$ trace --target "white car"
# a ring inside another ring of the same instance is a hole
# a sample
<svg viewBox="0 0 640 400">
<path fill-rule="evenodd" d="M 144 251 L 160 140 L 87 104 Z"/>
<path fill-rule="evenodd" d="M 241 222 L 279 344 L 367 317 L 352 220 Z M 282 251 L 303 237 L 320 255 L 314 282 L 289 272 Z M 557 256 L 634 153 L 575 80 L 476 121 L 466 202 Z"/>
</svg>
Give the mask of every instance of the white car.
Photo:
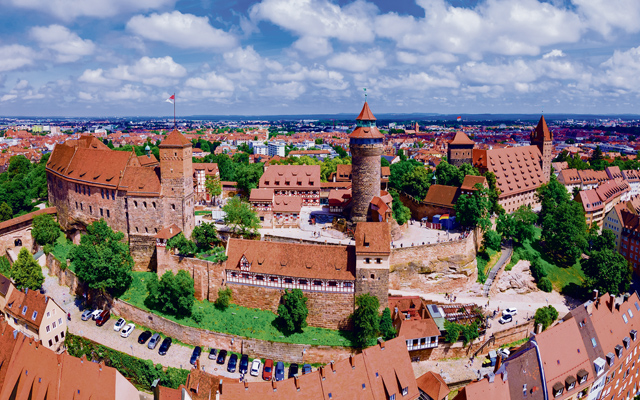
<svg viewBox="0 0 640 400">
<path fill-rule="evenodd" d="M 508 323 L 513 321 L 513 319 L 511 315 L 503 315 L 499 320 L 498 322 L 501 324 L 503 324 Z"/>
<path fill-rule="evenodd" d="M 517 315 L 517 309 L 515 308 L 508 308 L 504 310 L 503 309 L 502 315 L 504 316 L 509 315 L 513 317 L 513 316 Z"/>
<path fill-rule="evenodd" d="M 122 329 L 121 333 L 121 337 L 125 338 L 129 337 L 135 328 L 135 326 L 133 323 L 129 323 Z"/>
<path fill-rule="evenodd" d="M 102 314 L 103 310 L 101 309 L 96 309 L 96 310 L 92 312 L 91 317 L 94 321 Z"/>
<path fill-rule="evenodd" d="M 124 326 L 126 323 L 126 321 L 122 318 L 121 318 L 115 323 L 114 328 L 114 330 L 117 332 L 121 330 Z"/>
<path fill-rule="evenodd" d="M 251 365 L 250 374 L 252 376 L 258 376 L 260 371 L 261 363 L 260 359 L 254 359 Z"/>
<path fill-rule="evenodd" d="M 497 351 L 502 357 L 504 359 L 508 358 L 510 355 L 510 351 L 508 349 L 504 348 L 502 349 L 500 349 Z"/>
</svg>

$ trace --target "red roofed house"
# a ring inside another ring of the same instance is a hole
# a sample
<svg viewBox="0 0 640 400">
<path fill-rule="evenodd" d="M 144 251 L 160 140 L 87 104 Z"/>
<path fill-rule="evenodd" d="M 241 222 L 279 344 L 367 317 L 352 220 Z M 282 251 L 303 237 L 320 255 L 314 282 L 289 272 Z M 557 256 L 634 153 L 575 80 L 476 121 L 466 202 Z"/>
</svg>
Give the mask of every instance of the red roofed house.
<svg viewBox="0 0 640 400">
<path fill-rule="evenodd" d="M 297 196 L 302 198 L 302 205 L 320 205 L 320 192 L 321 182 L 319 165 L 270 165 L 265 171 L 260 180 L 258 188 L 263 189 L 273 189 L 275 195 L 292 196 Z"/>
<path fill-rule="evenodd" d="M 205 185 L 207 177 L 216 178 L 220 179 L 220 176 L 217 163 L 193 163 L 194 179 L 194 197 L 196 201 L 212 201 L 211 197 L 207 190 Z"/>
<path fill-rule="evenodd" d="M 425 304 L 419 296 L 389 296 L 388 305 L 391 310 L 393 325 L 398 335 L 405 337 L 408 352 L 434 348 L 438 346 L 438 338 L 441 333 L 436 323 L 431 316 Z"/>
</svg>

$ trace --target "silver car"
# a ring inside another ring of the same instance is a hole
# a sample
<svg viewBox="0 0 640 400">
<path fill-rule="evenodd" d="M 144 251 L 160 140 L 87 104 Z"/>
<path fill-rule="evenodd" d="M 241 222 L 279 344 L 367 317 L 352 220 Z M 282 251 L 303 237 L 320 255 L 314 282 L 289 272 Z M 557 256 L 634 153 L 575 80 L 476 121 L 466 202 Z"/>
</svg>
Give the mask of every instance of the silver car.
<svg viewBox="0 0 640 400">
<path fill-rule="evenodd" d="M 156 347 L 160 339 L 160 335 L 158 333 L 154 333 L 152 337 L 149 340 L 147 347 L 152 350 Z"/>
</svg>

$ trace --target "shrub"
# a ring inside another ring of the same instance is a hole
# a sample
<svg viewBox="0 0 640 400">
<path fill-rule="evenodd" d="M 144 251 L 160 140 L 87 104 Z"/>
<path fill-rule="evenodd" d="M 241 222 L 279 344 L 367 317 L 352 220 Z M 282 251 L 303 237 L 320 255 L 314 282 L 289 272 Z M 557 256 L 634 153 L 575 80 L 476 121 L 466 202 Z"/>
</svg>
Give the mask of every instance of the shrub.
<svg viewBox="0 0 640 400">
<path fill-rule="evenodd" d="M 495 251 L 499 251 L 501 246 L 502 236 L 494 230 L 490 230 L 485 232 L 483 242 L 484 247 Z"/>
<path fill-rule="evenodd" d="M 306 319 L 308 314 L 307 302 L 307 298 L 300 289 L 294 289 L 290 291 L 285 289 L 285 291 L 282 297 L 282 302 L 278 308 L 278 314 L 279 316 L 285 331 L 290 332 L 301 332 L 307 325 Z"/>
<path fill-rule="evenodd" d="M 396 331 L 393 326 L 392 322 L 390 309 L 387 306 L 384 310 L 380 319 L 379 330 L 384 339 L 387 340 L 393 339 L 396 335 Z"/>
<path fill-rule="evenodd" d="M 535 311 L 534 319 L 536 326 L 541 323 L 544 331 L 548 327 L 558 318 L 559 314 L 557 310 L 551 305 L 539 308 Z"/>
<path fill-rule="evenodd" d="M 173 271 L 168 271 L 163 274 L 160 280 L 157 279 L 157 275 L 153 275 L 147 284 L 148 295 L 145 304 L 150 308 L 154 309 L 180 317 L 190 316 L 192 311 L 193 305 L 195 300 L 194 295 L 194 281 L 185 270 L 181 270 L 174 276 Z"/>
<path fill-rule="evenodd" d="M 204 317 L 204 313 L 202 311 L 198 310 L 192 313 L 192 319 L 198 324 L 199 324 L 203 321 Z"/>
<path fill-rule="evenodd" d="M 218 298 L 214 301 L 215 307 L 219 309 L 224 310 L 228 308 L 232 298 L 232 291 L 231 289 L 227 287 L 228 288 L 220 288 L 218 291 Z"/>
<path fill-rule="evenodd" d="M 459 338 L 462 332 L 463 327 L 459 324 L 445 320 L 444 327 L 446 331 L 445 336 L 445 340 L 450 343 L 455 343 Z"/>
<path fill-rule="evenodd" d="M 547 275 L 546 271 L 543 266 L 540 258 L 539 257 L 531 261 L 531 265 L 530 267 L 531 273 L 535 280 L 538 282 L 543 278 L 547 276 Z"/>
<path fill-rule="evenodd" d="M 551 282 L 547 277 L 543 277 L 538 281 L 537 285 L 539 289 L 543 291 L 548 293 L 552 291 L 553 287 Z"/>
</svg>

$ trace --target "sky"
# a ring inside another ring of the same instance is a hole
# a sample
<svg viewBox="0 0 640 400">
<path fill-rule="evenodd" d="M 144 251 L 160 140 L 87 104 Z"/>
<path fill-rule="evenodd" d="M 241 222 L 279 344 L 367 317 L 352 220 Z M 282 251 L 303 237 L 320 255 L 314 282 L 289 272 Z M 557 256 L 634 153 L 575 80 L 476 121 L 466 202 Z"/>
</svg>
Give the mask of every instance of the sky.
<svg viewBox="0 0 640 400">
<path fill-rule="evenodd" d="M 364 87 L 373 113 L 530 113 L 640 114 L 640 0 L 263 0 L 0 0 L 0 116 L 170 116 L 174 107 L 165 100 L 175 92 L 177 115 L 274 115 L 358 113 L 364 100 Z"/>
</svg>

